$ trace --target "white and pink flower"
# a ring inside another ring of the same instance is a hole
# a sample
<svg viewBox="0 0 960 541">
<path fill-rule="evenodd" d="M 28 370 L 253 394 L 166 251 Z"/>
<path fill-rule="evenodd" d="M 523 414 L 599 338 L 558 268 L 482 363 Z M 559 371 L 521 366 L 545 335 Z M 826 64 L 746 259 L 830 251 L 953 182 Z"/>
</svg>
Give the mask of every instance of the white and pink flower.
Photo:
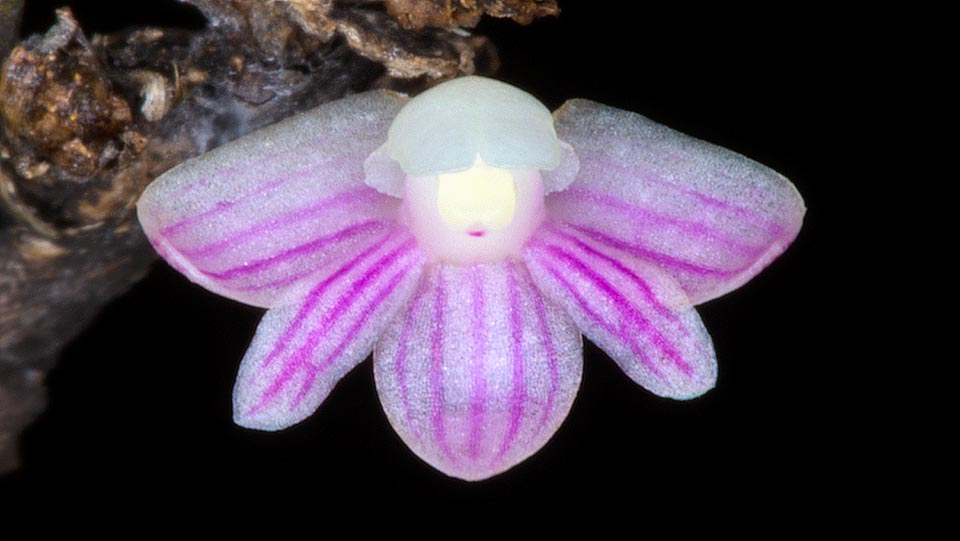
<svg viewBox="0 0 960 541">
<path fill-rule="evenodd" d="M 381 90 L 350 96 L 249 135 L 172 169 L 148 187 L 138 206 L 141 225 L 160 254 L 188 278 L 211 291 L 245 303 L 269 308 L 241 365 L 234 393 L 235 422 L 261 430 L 281 430 L 313 414 L 342 376 L 372 353 L 378 392 L 390 422 L 414 453 L 448 475 L 476 481 L 505 471 L 542 447 L 565 419 L 579 387 L 582 361 L 581 332 L 598 345 L 635 381 L 657 395 L 689 400 L 713 388 L 717 371 L 712 342 L 693 306 L 738 288 L 781 254 L 797 235 L 804 215 L 804 203 L 792 184 L 778 173 L 731 151 L 686 136 L 635 114 L 579 99 L 569 101 L 553 115 L 531 95 L 491 79 L 468 77 L 446 82 L 412 99 Z"/>
</svg>

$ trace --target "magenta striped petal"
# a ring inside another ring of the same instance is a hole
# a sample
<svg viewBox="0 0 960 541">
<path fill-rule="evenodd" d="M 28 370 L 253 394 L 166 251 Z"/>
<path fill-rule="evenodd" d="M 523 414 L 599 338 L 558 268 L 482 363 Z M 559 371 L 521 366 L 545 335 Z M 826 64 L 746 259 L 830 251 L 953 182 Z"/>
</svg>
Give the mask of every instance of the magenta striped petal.
<svg viewBox="0 0 960 541">
<path fill-rule="evenodd" d="M 805 212 L 803 201 L 793 185 L 778 173 L 731 151 L 691 138 L 636 114 L 580 99 L 570 101 L 555 113 L 558 137 L 574 146 L 581 165 L 577 180 L 565 191 L 548 195 L 547 208 L 553 218 L 567 223 L 598 244 L 652 263 L 673 275 L 696 305 L 724 294 L 745 283 L 780 255 L 797 235 Z"/>
<path fill-rule="evenodd" d="M 314 271 L 326 262 L 350 253 L 354 246 L 384 235 L 399 214 L 399 200 L 380 194 L 364 184 L 363 161 L 386 140 L 389 123 L 403 102 L 386 93 L 370 92 L 333 102 L 225 145 L 168 171 L 147 188 L 137 206 L 142 227 L 158 252 L 189 279 L 217 293 L 242 302 L 262 306 L 272 306 L 300 298 L 315 280 Z"/>
<path fill-rule="evenodd" d="M 438 264 L 426 272 L 409 308 L 394 320 L 376 346 L 374 357 L 377 390 L 388 418 L 405 443 L 425 461 L 448 475 L 470 480 L 484 479 L 508 469 L 537 451 L 552 436 L 568 413 L 580 383 L 582 360 L 580 332 L 560 308 L 539 295 L 522 263 L 510 261 L 505 263 L 459 267 Z"/>
<path fill-rule="evenodd" d="M 409 232 L 402 228 L 398 228 L 363 246 L 356 246 L 354 255 L 330 262 L 319 269 L 320 280 L 299 304 L 270 309 L 262 320 L 252 343 L 243 360 L 234 391 L 234 417 L 236 423 L 246 427 L 267 430 L 278 430 L 300 421 L 315 411 L 339 379 L 369 354 L 376 339 L 396 313 L 407 304 L 417 285 L 425 259 Z"/>
<path fill-rule="evenodd" d="M 692 304 L 674 279 L 657 267 L 636 258 L 611 250 L 569 226 L 559 226 L 545 223 L 526 247 L 525 260 L 535 283 L 545 296 L 552 298 L 565 309 L 585 335 L 607 352 L 632 379 L 657 395 L 679 399 L 694 398 L 712 388 L 716 380 L 717 366 L 711 340 Z"/>
</svg>

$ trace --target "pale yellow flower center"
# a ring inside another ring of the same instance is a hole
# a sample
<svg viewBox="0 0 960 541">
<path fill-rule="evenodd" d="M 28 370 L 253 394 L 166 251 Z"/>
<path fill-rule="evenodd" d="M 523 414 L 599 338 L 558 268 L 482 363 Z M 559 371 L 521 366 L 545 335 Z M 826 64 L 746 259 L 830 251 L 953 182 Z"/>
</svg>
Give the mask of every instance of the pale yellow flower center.
<svg viewBox="0 0 960 541">
<path fill-rule="evenodd" d="M 505 169 L 490 166 L 478 158 L 474 166 L 464 171 L 427 176 L 407 176 L 404 195 L 406 220 L 424 250 L 435 260 L 455 264 L 469 264 L 501 261 L 520 254 L 524 245 L 543 219 L 543 182 L 539 171 L 530 169 Z"/>
</svg>

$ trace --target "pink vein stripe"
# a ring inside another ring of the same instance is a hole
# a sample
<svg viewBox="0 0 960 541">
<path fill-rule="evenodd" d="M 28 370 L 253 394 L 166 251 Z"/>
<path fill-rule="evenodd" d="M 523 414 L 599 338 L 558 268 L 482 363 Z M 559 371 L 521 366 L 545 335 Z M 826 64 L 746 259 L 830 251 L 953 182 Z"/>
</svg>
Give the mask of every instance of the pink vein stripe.
<svg viewBox="0 0 960 541">
<path fill-rule="evenodd" d="M 567 226 L 602 244 L 621 250 L 664 267 L 668 267 L 692 274 L 703 276 L 711 276 L 726 277 L 738 275 L 753 265 L 755 261 L 731 270 L 725 270 L 698 264 L 687 261 L 612 237 L 598 230 L 566 222 Z"/>
<path fill-rule="evenodd" d="M 269 289 L 282 287 L 298 281 L 311 274 L 317 272 L 317 268 L 309 267 L 297 272 L 265 283 L 255 283 L 237 287 L 236 286 L 229 288 L 235 291 L 260 291 Z"/>
<path fill-rule="evenodd" d="M 510 447 L 517 435 L 524 410 L 524 405 L 527 395 L 525 376 L 525 366 L 522 353 L 523 331 L 519 302 L 519 294 L 516 273 L 515 264 L 512 260 L 508 262 L 508 285 L 510 305 L 511 352 L 513 358 L 512 391 L 510 399 L 511 409 L 509 427 L 495 460 L 501 459 Z"/>
<path fill-rule="evenodd" d="M 183 255 L 194 257 L 203 257 L 216 254 L 231 246 L 250 238 L 273 233 L 278 229 L 301 222 L 309 218 L 320 215 L 337 207 L 356 203 L 358 200 L 371 199 L 375 196 L 383 196 L 374 190 L 367 188 L 362 188 L 338 193 L 311 206 L 282 214 L 266 222 L 258 224 L 206 245 L 194 248 L 180 250 Z"/>
<path fill-rule="evenodd" d="M 351 305 L 356 296 L 367 287 L 368 283 L 374 280 L 400 256 L 412 250 L 414 242 L 410 239 L 383 257 L 371 266 L 361 278 L 353 283 L 345 295 L 339 298 L 336 305 L 308 335 L 305 343 L 295 350 L 284 365 L 283 369 L 271 385 L 263 394 L 258 404 L 251 409 L 249 413 L 253 415 L 273 399 L 299 369 L 307 365 L 322 336 L 328 332 L 332 323 L 336 321 Z M 278 349 L 286 349 L 286 332 L 274 349 L 261 366 L 266 367 Z M 302 326 L 302 317 L 307 314 L 299 314 L 288 329 Z"/>
<path fill-rule="evenodd" d="M 566 241 L 571 242 L 580 249 L 588 254 L 601 260 L 629 279 L 637 287 L 642 291 L 645 299 L 652 305 L 658 314 L 675 324 L 684 338 L 692 337 L 690 331 L 677 315 L 662 304 L 647 282 L 617 260 L 595 249 L 574 236 L 562 231 L 553 224 L 545 224 L 544 230 L 553 233 Z M 702 343 L 697 339 L 696 348 L 701 355 L 705 354 Z"/>
<path fill-rule="evenodd" d="M 689 376 L 693 374 L 693 369 L 682 357 L 682 356 L 658 329 L 614 287 L 609 282 L 574 255 L 555 245 L 544 244 L 544 249 L 556 259 L 564 261 L 589 280 L 617 305 L 621 314 L 631 320 L 650 336 L 652 342 L 658 349 L 669 357 L 680 371 Z"/>
<path fill-rule="evenodd" d="M 331 245 L 339 243 L 364 233 L 382 230 L 388 227 L 388 222 L 373 220 L 351 226 L 345 229 L 286 250 L 267 258 L 257 260 L 239 267 L 234 267 L 222 272 L 215 272 L 199 269 L 203 274 L 214 279 L 227 280 L 260 272 L 302 255 L 312 253 Z"/>
<path fill-rule="evenodd" d="M 703 223 L 663 216 L 649 209 L 630 204 L 618 198 L 597 192 L 581 188 L 572 188 L 563 192 L 563 198 L 569 197 L 571 201 L 579 202 L 588 201 L 601 205 L 612 211 L 619 213 L 641 231 L 649 231 L 651 223 L 660 228 L 672 227 L 683 232 L 690 238 L 699 238 L 722 245 L 732 252 L 748 257 L 755 257 L 762 248 L 742 243 L 725 235 L 722 231 L 715 230 Z"/>
<path fill-rule="evenodd" d="M 371 245 L 339 268 L 332 274 L 317 285 L 309 294 L 294 319 L 281 336 L 270 353 L 262 362 L 261 367 L 265 368 L 279 355 L 284 351 L 292 338 L 300 329 L 306 320 L 312 313 L 322 296 L 331 285 L 335 283 L 373 253 L 382 247 L 393 235 L 388 234 Z"/>
<path fill-rule="evenodd" d="M 345 349 L 354 342 L 373 314 L 385 301 L 390 296 L 410 270 L 416 262 L 410 262 L 402 267 L 399 271 L 392 276 L 384 287 L 379 290 L 375 298 L 370 301 L 363 309 L 360 316 L 348 331 L 347 335 L 341 340 L 333 351 L 318 365 L 308 363 L 307 372 L 304 382 L 290 407 L 291 411 L 299 404 L 309 391 L 317 377 L 325 372 L 342 354 Z"/>
<path fill-rule="evenodd" d="M 160 234 L 168 237 L 176 234 L 196 223 L 207 218 L 226 212 L 243 202 L 253 197 L 264 193 L 284 183 L 288 179 L 276 179 L 261 186 L 253 192 L 235 200 L 229 201 L 220 201 L 212 208 L 195 215 L 180 220 L 172 224 L 161 229 Z"/>
<path fill-rule="evenodd" d="M 596 168 L 604 172 L 605 176 L 609 177 L 608 169 L 618 169 L 621 175 L 633 178 L 641 178 L 645 181 L 663 185 L 676 189 L 683 194 L 691 196 L 704 204 L 732 212 L 742 219 L 750 221 L 754 225 L 764 228 L 781 229 L 780 225 L 773 220 L 756 213 L 752 209 L 722 200 L 698 191 L 686 185 L 670 181 L 649 171 L 640 170 L 637 166 L 632 166 L 601 158 L 593 158 L 587 156 L 580 158 L 581 170 L 581 175 L 591 168 Z M 729 179 L 735 178 L 721 172 L 720 175 Z M 751 183 L 750 178 L 736 180 Z"/>
<path fill-rule="evenodd" d="M 372 265 L 361 278 L 353 282 L 345 294 L 339 298 L 334 306 L 323 318 L 321 324 L 310 333 L 305 344 L 298 349 L 294 356 L 295 361 L 303 360 L 309 357 L 318 344 L 320 339 L 333 323 L 339 319 L 352 305 L 357 296 L 399 259 L 412 251 L 415 241 L 411 238 L 394 249 Z"/>
<path fill-rule="evenodd" d="M 554 338 L 547 322 L 546 311 L 542 297 L 537 289 L 528 284 L 527 290 L 533 299 L 534 309 L 537 319 L 540 334 L 543 338 L 543 344 L 547 356 L 550 376 L 550 386 L 545 407 L 533 436 L 535 438 L 541 433 L 554 407 L 555 397 L 559 387 L 558 360 L 554 344 Z"/>
<path fill-rule="evenodd" d="M 411 405 L 409 399 L 409 392 L 406 375 L 407 345 L 409 341 L 414 321 L 418 319 L 427 288 L 422 283 L 418 288 L 405 319 L 398 348 L 396 363 L 394 367 L 395 378 L 401 393 L 401 399 L 407 424 L 413 431 L 414 435 L 418 440 L 422 438 L 419 426 L 414 423 Z"/>
<path fill-rule="evenodd" d="M 444 268 L 441 264 L 438 268 L 438 282 L 434 308 L 434 327 L 431 339 L 431 363 L 429 374 L 430 393 L 432 413 L 432 424 L 435 439 L 443 452 L 451 461 L 455 460 L 449 448 L 446 435 L 443 413 L 444 402 L 443 375 L 442 369 L 443 361 L 443 346 L 445 322 L 445 304 L 446 300 Z"/>
<path fill-rule="evenodd" d="M 644 297 L 655 309 L 660 315 L 675 323 L 679 323 L 679 318 L 661 303 L 647 282 L 638 276 L 631 270 L 618 261 L 595 249 L 574 236 L 563 231 L 554 224 L 546 223 L 542 229 L 571 244 L 589 255 L 602 261 L 622 275 L 626 277 L 643 292 Z"/>
<path fill-rule="evenodd" d="M 479 445 L 483 431 L 483 421 L 487 399 L 487 394 L 485 374 L 485 364 L 487 353 L 486 333 L 487 325 L 484 318 L 485 309 L 484 286 L 485 281 L 481 267 L 475 266 L 470 273 L 472 303 L 473 307 L 471 315 L 472 339 L 471 395 L 470 418 L 470 427 L 468 451 L 470 457 L 475 459 L 479 454 Z"/>
<path fill-rule="evenodd" d="M 666 381 L 666 377 L 657 366 L 652 363 L 645 352 L 635 341 L 630 333 L 621 328 L 617 329 L 595 311 L 575 286 L 568 281 L 560 270 L 552 265 L 542 256 L 535 253 L 530 253 L 535 261 L 540 265 L 571 295 L 587 316 L 609 334 L 615 336 L 628 345 L 633 353 L 639 357 L 641 363 L 649 372 L 662 381 Z"/>
<path fill-rule="evenodd" d="M 285 173 L 281 176 L 275 177 L 266 181 L 255 190 L 245 194 L 231 201 L 220 201 L 213 207 L 200 213 L 182 218 L 176 222 L 161 229 L 160 233 L 165 236 L 174 234 L 200 221 L 217 215 L 230 210 L 240 204 L 293 180 L 316 178 L 316 167 L 334 166 L 353 157 L 342 157 L 337 159 L 308 165 Z M 185 196 L 192 191 L 206 186 L 210 181 L 232 175 L 247 168 L 241 165 L 229 168 L 211 177 L 187 185 L 180 194 L 173 194 L 172 197 L 180 198 Z"/>
</svg>

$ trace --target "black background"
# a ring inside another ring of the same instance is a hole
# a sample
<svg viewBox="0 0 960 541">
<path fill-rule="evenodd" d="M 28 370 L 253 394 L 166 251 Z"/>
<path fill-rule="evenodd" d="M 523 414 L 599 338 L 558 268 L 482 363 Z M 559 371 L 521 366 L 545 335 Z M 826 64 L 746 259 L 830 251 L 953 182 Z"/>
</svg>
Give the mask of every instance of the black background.
<svg viewBox="0 0 960 541">
<path fill-rule="evenodd" d="M 718 386 L 700 399 L 681 403 L 655 397 L 629 380 L 595 347 L 586 343 L 583 383 L 568 419 L 544 449 L 503 475 L 474 484 L 447 478 L 415 457 L 393 432 L 379 406 L 369 360 L 347 375 L 313 417 L 279 434 L 248 431 L 231 424 L 231 394 L 235 372 L 262 312 L 204 292 L 160 262 L 149 276 L 116 301 L 65 352 L 49 379 L 49 409 L 22 438 L 23 469 L 0 481 L 0 490 L 28 507 L 93 509 L 111 517 L 152 517 L 160 508 L 173 523 L 187 509 L 223 524 L 241 524 L 261 518 L 281 524 L 332 522 L 348 507 L 368 513 L 362 529 L 382 527 L 381 517 L 396 511 L 414 530 L 439 516 L 459 517 L 464 531 L 507 515 L 561 526 L 588 518 L 623 520 L 638 528 L 649 520 L 681 531 L 708 522 L 704 510 L 722 510 L 747 522 L 759 517 L 808 517 L 783 523 L 799 526 L 843 511 L 870 475 L 856 446 L 868 426 L 870 405 L 851 395 L 847 372 L 851 365 L 862 365 L 849 331 L 854 294 L 863 284 L 850 282 L 860 246 L 850 214 L 863 204 L 857 187 L 867 180 L 861 163 L 879 151 L 862 148 L 872 128 L 873 104 L 903 68 L 922 70 L 909 56 L 926 54 L 926 39 L 938 40 L 940 12 L 901 14 L 802 3 L 733 8 L 618 2 L 561 1 L 562 16 L 525 26 L 488 19 L 476 30 L 492 37 L 504 61 L 498 77 L 536 94 L 552 109 L 570 97 L 583 97 L 640 113 L 676 129 L 740 152 L 781 172 L 797 185 L 809 208 L 799 239 L 779 260 L 743 288 L 699 308 L 716 346 L 720 369 Z M 52 21 L 52 6 L 70 4 L 87 33 L 144 24 L 200 26 L 204 20 L 189 7 L 172 2 L 28 2 L 27 31 L 43 31 Z"/>
</svg>

